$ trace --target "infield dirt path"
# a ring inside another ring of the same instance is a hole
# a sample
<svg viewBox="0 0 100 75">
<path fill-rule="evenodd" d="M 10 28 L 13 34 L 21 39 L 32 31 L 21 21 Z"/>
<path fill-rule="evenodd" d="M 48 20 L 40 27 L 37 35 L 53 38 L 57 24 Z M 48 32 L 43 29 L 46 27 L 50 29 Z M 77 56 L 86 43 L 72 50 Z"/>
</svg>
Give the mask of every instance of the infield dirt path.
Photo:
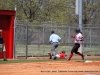
<svg viewBox="0 0 100 75">
<path fill-rule="evenodd" d="M 37 62 L 25 63 L 21 63 L 5 64 L 0 64 L 0 75 L 100 75 L 100 61 L 95 61 L 86 63 L 79 61 L 71 60 L 73 61 L 59 61 L 53 62 L 55 61 L 47 62 Z"/>
</svg>

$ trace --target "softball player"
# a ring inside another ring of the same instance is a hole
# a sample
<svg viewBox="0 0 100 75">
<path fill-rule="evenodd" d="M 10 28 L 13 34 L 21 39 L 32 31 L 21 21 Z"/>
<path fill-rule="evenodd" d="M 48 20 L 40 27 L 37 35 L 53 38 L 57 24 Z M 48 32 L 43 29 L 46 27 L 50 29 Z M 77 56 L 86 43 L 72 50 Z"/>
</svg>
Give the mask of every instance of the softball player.
<svg viewBox="0 0 100 75">
<path fill-rule="evenodd" d="M 63 59 L 66 57 L 65 52 L 66 51 L 61 51 L 60 53 L 55 55 L 57 59 L 58 58 Z M 51 57 L 51 53 L 48 53 L 50 57 Z"/>
<path fill-rule="evenodd" d="M 0 49 L 1 49 L 3 53 L 4 61 L 7 61 L 6 56 L 6 51 L 3 38 L 2 35 L 2 30 L 0 30 Z"/>
<path fill-rule="evenodd" d="M 83 61 L 84 61 L 84 55 L 82 53 L 78 52 L 78 50 L 82 41 L 84 41 L 84 39 L 81 33 L 79 28 L 78 28 L 74 31 L 76 32 L 76 36 L 72 36 L 72 38 L 74 38 L 75 40 L 74 44 L 75 43 L 71 51 L 71 53 L 68 59 L 66 60 L 70 60 L 72 58 L 73 54 L 73 53 L 77 54 L 81 56 Z"/>
<path fill-rule="evenodd" d="M 55 59 L 56 59 L 56 55 L 55 57 L 56 53 L 55 50 L 58 46 L 60 43 L 61 37 L 54 33 L 56 32 L 52 31 L 51 30 L 51 35 L 49 39 L 49 43 L 51 43 L 52 44 L 51 55 L 50 59 L 54 58 Z"/>
</svg>

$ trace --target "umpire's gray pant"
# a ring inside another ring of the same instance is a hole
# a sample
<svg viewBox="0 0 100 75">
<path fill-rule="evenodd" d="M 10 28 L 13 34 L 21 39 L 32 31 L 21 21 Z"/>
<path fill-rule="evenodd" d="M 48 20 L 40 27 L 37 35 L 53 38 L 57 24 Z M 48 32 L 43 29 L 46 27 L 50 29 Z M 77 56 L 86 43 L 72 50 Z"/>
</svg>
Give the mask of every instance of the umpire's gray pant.
<svg viewBox="0 0 100 75">
<path fill-rule="evenodd" d="M 58 42 L 54 42 L 53 44 L 52 42 L 52 47 L 51 52 L 52 56 L 55 56 L 56 54 L 55 50 L 58 46 Z"/>
</svg>

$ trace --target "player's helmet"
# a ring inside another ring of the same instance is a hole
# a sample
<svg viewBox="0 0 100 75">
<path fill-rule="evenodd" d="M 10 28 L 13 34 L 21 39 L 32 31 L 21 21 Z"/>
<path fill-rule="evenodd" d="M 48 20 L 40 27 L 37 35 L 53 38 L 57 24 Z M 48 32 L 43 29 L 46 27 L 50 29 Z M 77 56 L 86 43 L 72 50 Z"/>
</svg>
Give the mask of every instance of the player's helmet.
<svg viewBox="0 0 100 75">
<path fill-rule="evenodd" d="M 76 32 L 80 32 L 80 28 L 76 28 L 75 31 Z"/>
<path fill-rule="evenodd" d="M 52 31 L 51 31 L 52 34 L 56 32 Z"/>
</svg>

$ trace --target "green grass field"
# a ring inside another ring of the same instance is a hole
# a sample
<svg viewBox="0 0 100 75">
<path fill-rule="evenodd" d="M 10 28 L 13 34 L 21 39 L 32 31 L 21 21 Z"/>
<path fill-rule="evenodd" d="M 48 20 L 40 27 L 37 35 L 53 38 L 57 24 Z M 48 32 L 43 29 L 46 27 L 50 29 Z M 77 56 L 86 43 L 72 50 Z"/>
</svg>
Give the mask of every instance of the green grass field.
<svg viewBox="0 0 100 75">
<path fill-rule="evenodd" d="M 6 61 L 0 60 L 0 64 L 4 64 L 15 63 L 23 63 L 36 62 L 50 62 L 63 61 L 68 61 L 65 59 L 59 59 L 55 60 L 49 59 L 15 59 L 17 60 L 13 59 L 11 60 Z M 97 57 L 93 58 L 92 57 L 90 58 L 85 58 L 85 60 L 90 60 L 95 61 L 93 60 L 100 61 L 100 58 L 95 58 Z M 73 60 L 77 61 L 81 61 L 81 58 L 72 58 L 71 61 Z"/>
<path fill-rule="evenodd" d="M 41 46 L 37 45 L 28 45 L 28 56 L 44 56 L 49 54 L 47 53 L 51 51 L 51 45 L 39 45 Z M 87 45 L 87 46 L 83 48 L 83 53 L 86 55 L 100 55 L 100 46 L 98 46 L 92 45 L 90 48 L 90 45 Z M 15 53 L 16 51 L 16 56 L 25 56 L 26 54 L 26 45 L 16 45 L 16 49 Z M 56 53 L 60 53 L 63 49 L 66 53 L 66 55 L 69 55 L 71 50 L 73 46 L 60 46 L 56 49 Z"/>
</svg>

